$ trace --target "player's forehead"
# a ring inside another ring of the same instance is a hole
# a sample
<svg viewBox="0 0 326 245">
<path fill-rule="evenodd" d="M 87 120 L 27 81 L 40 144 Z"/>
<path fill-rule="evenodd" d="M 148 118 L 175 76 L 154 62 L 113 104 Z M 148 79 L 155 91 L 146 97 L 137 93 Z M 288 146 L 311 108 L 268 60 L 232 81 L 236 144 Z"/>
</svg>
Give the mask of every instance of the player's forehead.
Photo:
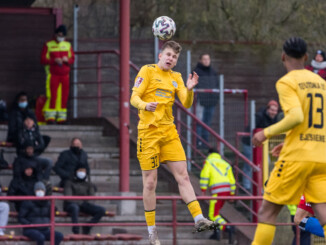
<svg viewBox="0 0 326 245">
<path fill-rule="evenodd" d="M 171 47 L 167 47 L 161 52 L 164 56 L 164 54 L 169 55 L 176 55 L 178 58 L 179 54 L 180 53 L 176 53 Z"/>
</svg>

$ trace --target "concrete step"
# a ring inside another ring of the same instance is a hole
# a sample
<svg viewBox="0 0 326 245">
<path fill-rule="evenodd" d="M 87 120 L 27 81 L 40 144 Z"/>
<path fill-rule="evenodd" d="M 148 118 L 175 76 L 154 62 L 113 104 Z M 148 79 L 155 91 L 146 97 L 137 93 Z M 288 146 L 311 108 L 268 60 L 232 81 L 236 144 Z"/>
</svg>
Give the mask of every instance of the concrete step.
<svg viewBox="0 0 326 245">
<path fill-rule="evenodd" d="M 111 169 L 118 170 L 119 168 L 120 163 L 120 159 L 118 158 L 107 159 L 95 158 L 89 158 L 88 162 L 89 162 L 91 168 L 94 169 Z M 140 170 L 140 166 L 138 160 L 134 158 L 132 158 L 129 163 L 130 165 L 130 170 Z"/>
<path fill-rule="evenodd" d="M 80 138 L 84 147 L 88 148 L 93 147 L 115 147 L 117 146 L 117 142 L 116 137 L 112 137 L 94 136 L 90 135 L 88 136 L 84 136 Z M 48 148 L 57 147 L 70 147 L 71 143 L 71 139 L 69 138 L 57 138 L 53 137 L 48 147 Z"/>
</svg>

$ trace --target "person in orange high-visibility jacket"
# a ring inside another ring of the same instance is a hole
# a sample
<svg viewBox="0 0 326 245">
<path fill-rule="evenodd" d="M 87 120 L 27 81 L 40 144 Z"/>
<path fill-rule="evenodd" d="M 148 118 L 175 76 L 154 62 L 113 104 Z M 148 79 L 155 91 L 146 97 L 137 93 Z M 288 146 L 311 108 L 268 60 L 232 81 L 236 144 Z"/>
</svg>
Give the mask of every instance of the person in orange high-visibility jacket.
<svg viewBox="0 0 326 245">
<path fill-rule="evenodd" d="M 74 62 L 74 53 L 70 42 L 65 41 L 66 32 L 66 28 L 64 25 L 60 25 L 55 31 L 55 38 L 45 43 L 42 50 L 41 59 L 41 64 L 45 65 L 46 77 L 46 94 L 47 100 L 45 105 L 43 109 L 45 120 L 49 123 L 53 123 L 56 121 L 59 123 L 64 123 L 67 119 L 67 105 L 69 93 L 69 79 L 70 67 Z"/>
<path fill-rule="evenodd" d="M 231 165 L 221 158 L 221 157 L 214 149 L 210 149 L 203 168 L 200 175 L 200 188 L 204 194 L 209 187 L 212 197 L 223 196 L 227 196 L 234 195 L 236 187 L 235 183 L 235 179 L 233 174 Z M 223 200 L 211 200 L 209 207 L 209 213 L 208 217 L 213 221 L 220 224 L 220 229 L 225 231 L 225 226 L 222 225 L 226 223 L 223 217 L 219 214 L 220 210 L 223 206 L 225 201 Z"/>
</svg>

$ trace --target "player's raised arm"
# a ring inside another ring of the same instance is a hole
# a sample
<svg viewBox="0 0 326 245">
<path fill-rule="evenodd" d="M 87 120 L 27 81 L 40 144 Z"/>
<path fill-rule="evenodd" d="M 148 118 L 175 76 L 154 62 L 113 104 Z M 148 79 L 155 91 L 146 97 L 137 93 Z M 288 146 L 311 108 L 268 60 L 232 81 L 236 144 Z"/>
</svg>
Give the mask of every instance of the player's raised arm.
<svg viewBox="0 0 326 245">
<path fill-rule="evenodd" d="M 198 83 L 198 77 L 197 73 L 193 72 L 193 74 L 189 74 L 187 81 L 186 86 L 184 86 L 184 83 L 180 75 L 180 80 L 181 78 L 180 82 L 179 80 L 180 88 L 181 89 L 177 90 L 177 94 L 180 100 L 184 107 L 189 108 L 190 108 L 193 102 L 194 94 L 193 89 Z"/>
</svg>

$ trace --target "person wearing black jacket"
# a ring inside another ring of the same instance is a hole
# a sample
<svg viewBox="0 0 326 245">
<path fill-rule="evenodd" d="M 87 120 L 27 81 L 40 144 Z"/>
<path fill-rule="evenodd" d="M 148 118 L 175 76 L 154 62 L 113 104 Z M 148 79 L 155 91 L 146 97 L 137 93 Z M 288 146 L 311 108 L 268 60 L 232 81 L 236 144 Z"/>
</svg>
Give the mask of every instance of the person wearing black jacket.
<svg viewBox="0 0 326 245">
<path fill-rule="evenodd" d="M 21 176 L 21 169 L 25 162 L 32 162 L 37 165 L 38 175 L 38 179 L 41 180 L 49 181 L 50 176 L 52 168 L 52 161 L 49 159 L 35 156 L 34 151 L 34 145 L 33 141 L 29 140 L 25 140 L 27 141 L 24 141 L 23 149 L 21 153 L 18 157 L 15 158 L 13 165 L 13 173 L 14 177 L 18 177 Z"/>
<path fill-rule="evenodd" d="M 7 194 L 9 196 L 27 196 L 34 195 L 34 186 L 36 182 L 40 181 L 40 175 L 38 170 L 37 163 L 33 161 L 23 161 L 22 163 L 20 175 L 18 177 L 14 177 L 10 182 Z M 18 213 L 21 206 L 21 201 L 14 201 L 16 211 L 18 211 Z"/>
<path fill-rule="evenodd" d="M 211 63 L 210 54 L 204 53 L 200 55 L 198 63 L 194 70 L 198 75 L 199 79 L 198 84 L 196 88 L 201 89 L 219 89 L 219 80 L 217 72 L 212 68 Z M 211 126 L 211 124 L 216 106 L 218 102 L 219 97 L 217 93 L 201 93 L 201 91 L 198 95 L 199 103 L 197 101 L 196 108 L 196 114 L 199 119 L 209 126 Z M 208 132 L 199 125 L 197 125 L 197 134 L 203 138 L 208 143 Z M 202 142 L 200 140 L 197 140 L 198 147 L 202 146 Z"/>
<path fill-rule="evenodd" d="M 39 128 L 37 122 L 37 120 L 35 114 L 28 106 L 28 98 L 26 93 L 25 92 L 21 92 L 16 95 L 13 105 L 9 114 L 8 127 L 7 141 L 10 142 L 14 143 L 15 147 L 19 145 L 19 136 L 23 133 L 21 133 L 23 129 L 24 121 L 27 117 L 32 119 L 34 122 L 35 127 L 35 131 L 39 132 Z M 49 136 L 44 135 L 42 136 L 44 143 L 44 147 L 43 151 L 46 148 L 49 143 L 51 139 Z M 18 155 L 18 151 L 17 149 L 17 153 Z"/>
<path fill-rule="evenodd" d="M 20 223 L 24 225 L 31 224 L 50 224 L 50 202 L 46 200 L 39 200 L 35 201 L 27 200 L 28 201 L 23 201 L 20 209 L 18 219 Z M 23 228 L 23 235 L 26 236 L 32 240 L 37 242 L 37 245 L 44 245 L 46 241 L 50 240 L 50 227 L 34 227 L 32 228 Z M 33 189 L 33 194 L 39 197 L 43 197 L 45 194 L 45 185 L 41 182 L 36 182 Z M 63 239 L 63 234 L 55 230 L 55 245 L 59 245 Z"/>
<path fill-rule="evenodd" d="M 61 178 L 60 185 L 62 187 L 64 187 L 66 181 L 70 179 L 71 180 L 74 178 L 75 174 L 75 170 L 77 166 L 81 165 L 85 166 L 86 172 L 87 170 L 87 175 L 90 176 L 90 171 L 88 162 L 87 157 L 88 159 L 87 154 L 82 148 L 82 143 L 80 139 L 78 138 L 73 138 L 71 142 L 70 150 L 66 150 L 60 153 L 60 155 L 53 169 L 56 173 Z"/>
<path fill-rule="evenodd" d="M 96 188 L 94 184 L 87 180 L 87 176 L 86 169 L 82 164 L 76 168 L 74 172 L 75 174 L 73 179 L 65 181 L 64 191 L 64 195 L 69 196 L 94 196 Z M 78 217 L 80 211 L 84 213 L 89 214 L 93 216 L 88 223 L 98 223 L 101 218 L 105 215 L 105 210 L 102 206 L 95 205 L 87 201 L 80 200 L 76 200 L 70 201 L 64 201 L 64 210 L 68 212 L 71 216 L 73 223 L 78 223 Z M 90 226 L 82 226 L 82 234 L 89 234 L 92 227 Z M 72 229 L 74 234 L 79 234 L 79 227 L 75 225 Z"/>
</svg>

